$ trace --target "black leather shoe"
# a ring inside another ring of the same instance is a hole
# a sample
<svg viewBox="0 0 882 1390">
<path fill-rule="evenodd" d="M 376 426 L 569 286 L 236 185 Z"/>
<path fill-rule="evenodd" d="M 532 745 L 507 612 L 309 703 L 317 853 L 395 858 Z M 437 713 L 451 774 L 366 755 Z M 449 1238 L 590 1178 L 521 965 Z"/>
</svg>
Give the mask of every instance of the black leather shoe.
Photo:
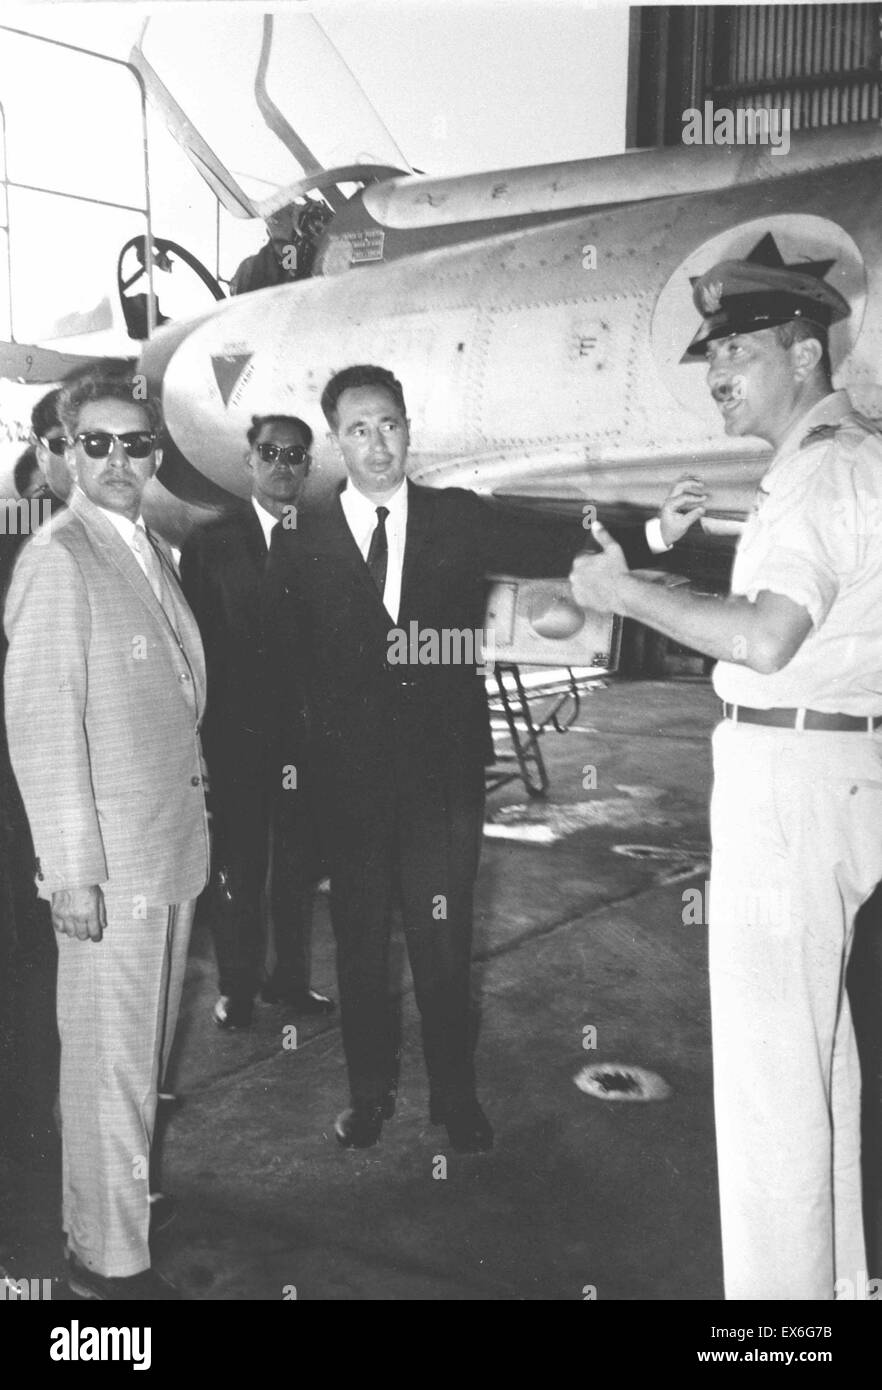
<svg viewBox="0 0 882 1390">
<path fill-rule="evenodd" d="M 261 991 L 261 999 L 268 1004 L 284 1004 L 296 1015 L 303 1016 L 331 1014 L 337 1006 L 333 1000 L 313 990 L 301 991 L 275 987 L 268 983 Z"/>
<path fill-rule="evenodd" d="M 67 1282 L 71 1292 L 83 1299 L 109 1301 L 181 1301 L 181 1295 L 174 1285 L 152 1267 L 128 1277 L 112 1277 L 99 1274 L 89 1269 L 71 1252 L 66 1252 Z"/>
<path fill-rule="evenodd" d="M 214 1021 L 219 1028 L 232 1031 L 251 1027 L 253 1016 L 253 1005 L 251 1000 L 244 1000 L 229 996 L 221 995 L 216 1002 L 213 1012 Z"/>
<path fill-rule="evenodd" d="M 339 1145 L 348 1148 L 366 1148 L 375 1145 L 379 1140 L 383 1124 L 384 1114 L 382 1105 L 367 1105 L 355 1104 L 338 1116 L 335 1125 L 335 1134 Z"/>
<path fill-rule="evenodd" d="M 446 1126 L 450 1143 L 455 1151 L 463 1153 L 487 1152 L 493 1148 L 494 1140 L 493 1130 L 476 1099 L 472 1099 L 466 1102 L 453 1103 L 445 1109 L 439 1122 Z"/>
</svg>

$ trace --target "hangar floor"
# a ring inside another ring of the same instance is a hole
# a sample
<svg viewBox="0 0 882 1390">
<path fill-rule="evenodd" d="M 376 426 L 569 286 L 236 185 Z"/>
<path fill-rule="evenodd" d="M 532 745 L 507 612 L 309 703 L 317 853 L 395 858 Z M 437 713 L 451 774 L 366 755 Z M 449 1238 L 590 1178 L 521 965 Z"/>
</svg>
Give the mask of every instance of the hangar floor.
<svg viewBox="0 0 882 1390">
<path fill-rule="evenodd" d="M 304 1023 L 293 1047 L 284 1008 L 261 1006 L 249 1032 L 220 1033 L 209 1017 L 216 994 L 212 949 L 204 922 L 194 936 L 173 1082 L 178 1098 L 164 1126 L 162 1187 L 178 1199 L 178 1217 L 156 1241 L 155 1260 L 190 1300 L 578 1300 L 715 1300 L 722 1297 L 716 1201 L 705 930 L 692 909 L 704 889 L 707 863 L 708 734 L 717 713 L 712 690 L 701 678 L 613 685 L 585 697 L 577 731 L 543 741 L 552 786 L 546 803 L 529 802 L 517 782 L 492 795 L 478 895 L 475 988 L 482 1009 L 478 1065 L 481 1098 L 498 1134 L 493 1154 L 467 1157 L 445 1151 L 446 1131 L 429 1126 L 416 1011 L 401 947 L 402 1073 L 397 1113 L 374 1150 L 344 1153 L 333 1140 L 333 1118 L 347 1098 L 337 1017 Z M 57 1155 L 41 1166 L 0 1161 L 0 1263 L 13 1277 L 61 1277 Z M 640 1105 L 593 1098 L 576 1088 L 575 1074 L 590 1062 L 637 1064 L 661 1075 L 671 1087 L 669 1099 Z M 879 1024 L 865 1039 L 870 1171 L 879 1172 Z M 336 994 L 327 901 L 319 895 L 314 936 L 314 986 Z M 882 953 L 875 921 L 862 934 L 861 984 L 878 1005 Z M 877 1178 L 869 1206 L 878 1250 L 881 1193 Z M 52 1297 L 69 1296 L 59 1281 Z"/>
</svg>

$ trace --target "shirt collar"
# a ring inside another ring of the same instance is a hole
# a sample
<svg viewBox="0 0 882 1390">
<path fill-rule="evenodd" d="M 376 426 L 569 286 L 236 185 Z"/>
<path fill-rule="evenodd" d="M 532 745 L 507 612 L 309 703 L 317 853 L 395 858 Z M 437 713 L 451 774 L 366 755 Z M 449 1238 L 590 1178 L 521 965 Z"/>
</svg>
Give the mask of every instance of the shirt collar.
<svg viewBox="0 0 882 1390">
<path fill-rule="evenodd" d="M 341 502 L 348 515 L 366 524 L 369 519 L 372 526 L 377 522 L 377 507 L 381 505 L 387 508 L 389 521 L 395 522 L 405 517 L 407 513 L 407 480 L 403 479 L 396 492 L 382 503 L 378 503 L 367 497 L 347 480 L 341 494 Z"/>
<path fill-rule="evenodd" d="M 787 434 L 774 455 L 770 467 L 772 468 L 783 459 L 796 453 L 810 430 L 823 425 L 835 425 L 852 412 L 853 408 L 849 395 L 845 390 L 836 390 L 827 395 L 798 420 Z"/>
<path fill-rule="evenodd" d="M 127 545 L 131 546 L 135 530 L 139 526 L 146 532 L 145 522 L 140 514 L 135 522 L 121 514 L 98 506 L 99 511 L 112 525 Z"/>
<path fill-rule="evenodd" d="M 251 502 L 261 526 L 267 548 L 270 548 L 272 532 L 279 520 L 258 502 L 256 498 L 252 495 Z"/>
</svg>

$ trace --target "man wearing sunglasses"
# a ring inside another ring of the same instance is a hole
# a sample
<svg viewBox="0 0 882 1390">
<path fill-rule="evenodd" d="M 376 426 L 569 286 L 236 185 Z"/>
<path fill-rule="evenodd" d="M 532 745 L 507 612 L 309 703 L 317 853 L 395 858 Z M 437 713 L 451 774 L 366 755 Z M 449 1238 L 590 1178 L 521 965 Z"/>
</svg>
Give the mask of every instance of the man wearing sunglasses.
<svg viewBox="0 0 882 1390">
<path fill-rule="evenodd" d="M 82 1297 L 151 1301 L 179 1296 L 149 1263 L 149 1164 L 159 1081 L 168 1059 L 179 1005 L 195 900 L 208 878 L 208 842 L 199 733 L 205 694 L 204 660 L 197 625 L 182 595 L 167 546 L 143 527 L 140 501 L 160 460 L 158 403 L 141 397 L 142 378 L 95 368 L 63 390 L 58 404 L 73 485 L 67 510 L 54 522 L 50 545 L 24 547 L 7 598 L 6 716 L 11 757 L 33 834 L 39 896 L 49 900 L 58 948 L 57 1010 L 61 1049 L 60 1090 L 63 1160 L 63 1211 L 70 1287 Z"/>
<path fill-rule="evenodd" d="M 295 528 L 297 507 L 309 473 L 312 432 L 299 418 L 273 415 L 253 418 L 244 462 L 250 478 L 251 499 L 237 504 L 219 521 L 198 529 L 184 546 L 181 564 L 183 587 L 201 629 L 208 671 L 208 700 L 203 735 L 211 786 L 214 900 L 211 918 L 219 971 L 219 997 L 214 1010 L 215 1023 L 226 1030 L 249 1027 L 266 945 L 265 918 L 272 919 L 275 965 L 261 993 L 266 1003 L 284 1003 L 296 1017 L 329 1013 L 334 1007 L 330 999 L 310 989 L 309 941 L 317 861 L 311 817 L 305 812 L 304 787 L 289 785 L 278 741 L 282 722 L 270 707 L 261 632 L 261 584 L 272 532 L 277 525 Z"/>
<path fill-rule="evenodd" d="M 52 496 L 59 503 L 66 502 L 72 488 L 72 480 L 66 464 L 67 440 L 64 427 L 59 420 L 57 412 L 60 388 L 56 388 L 40 399 L 33 409 L 31 417 L 31 441 L 39 465 Z"/>
</svg>

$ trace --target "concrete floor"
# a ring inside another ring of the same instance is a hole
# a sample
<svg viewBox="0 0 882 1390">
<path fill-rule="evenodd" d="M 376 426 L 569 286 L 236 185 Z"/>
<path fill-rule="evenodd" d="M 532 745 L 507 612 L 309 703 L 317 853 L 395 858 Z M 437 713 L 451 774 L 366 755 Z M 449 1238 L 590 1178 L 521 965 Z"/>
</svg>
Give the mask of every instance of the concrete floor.
<svg viewBox="0 0 882 1390">
<path fill-rule="evenodd" d="M 347 1101 L 339 1028 L 334 1018 L 303 1024 L 291 1049 L 284 1007 L 260 1007 L 252 1031 L 220 1033 L 209 1018 L 216 994 L 211 944 L 203 922 L 194 936 L 173 1084 L 180 1098 L 164 1129 L 162 1186 L 180 1202 L 176 1220 L 156 1242 L 155 1261 L 192 1300 L 582 1300 L 591 1287 L 602 1300 L 714 1300 L 722 1297 L 716 1201 L 705 927 L 684 924 L 684 893 L 703 888 L 707 859 L 708 735 L 717 710 L 710 687 L 701 679 L 616 685 L 585 697 L 577 731 L 543 741 L 551 780 L 549 806 L 529 802 L 518 782 L 493 795 L 477 897 L 476 996 L 480 999 L 479 1092 L 498 1135 L 493 1154 L 463 1157 L 445 1150 L 446 1131 L 429 1126 L 417 1017 L 400 943 L 403 1050 L 399 1107 L 376 1149 L 342 1152 L 332 1134 L 334 1115 Z M 61 1277 L 55 1166 L 27 1173 L 8 1162 L 0 1167 L 0 1262 L 11 1274 Z M 636 1064 L 661 1074 L 673 1090 L 665 1101 L 632 1105 L 594 1099 L 576 1089 L 574 1074 L 592 1062 Z M 326 993 L 336 994 L 327 899 L 318 897 L 312 983 Z M 525 825 L 562 831 L 552 844 L 499 838 Z M 596 1028 L 596 1050 L 582 1048 L 587 1026 Z"/>
</svg>

